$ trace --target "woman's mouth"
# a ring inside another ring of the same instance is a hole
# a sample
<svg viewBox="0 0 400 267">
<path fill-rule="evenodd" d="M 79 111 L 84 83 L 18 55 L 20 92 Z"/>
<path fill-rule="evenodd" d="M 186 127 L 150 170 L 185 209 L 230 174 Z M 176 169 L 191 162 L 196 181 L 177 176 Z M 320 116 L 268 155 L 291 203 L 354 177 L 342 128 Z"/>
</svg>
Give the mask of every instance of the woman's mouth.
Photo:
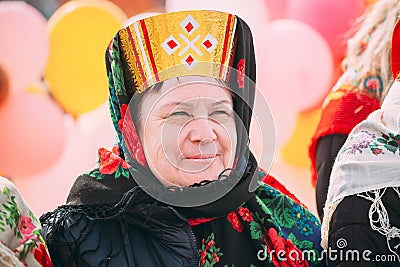
<svg viewBox="0 0 400 267">
<path fill-rule="evenodd" d="M 191 162 L 196 163 L 210 163 L 215 160 L 218 155 L 219 154 L 195 154 L 186 156 L 185 155 L 185 159 Z"/>
</svg>

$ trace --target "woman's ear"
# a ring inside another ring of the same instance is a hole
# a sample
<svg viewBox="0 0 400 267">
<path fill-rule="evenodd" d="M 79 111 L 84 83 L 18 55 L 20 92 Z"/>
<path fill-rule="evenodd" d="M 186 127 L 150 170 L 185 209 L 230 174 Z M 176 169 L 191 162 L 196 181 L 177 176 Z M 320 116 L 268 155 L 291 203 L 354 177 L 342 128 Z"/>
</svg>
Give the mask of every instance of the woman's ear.
<svg viewBox="0 0 400 267">
<path fill-rule="evenodd" d="M 393 30 L 392 39 L 391 58 L 391 64 L 392 74 L 394 79 L 400 78 L 400 23 L 398 20 Z"/>
</svg>

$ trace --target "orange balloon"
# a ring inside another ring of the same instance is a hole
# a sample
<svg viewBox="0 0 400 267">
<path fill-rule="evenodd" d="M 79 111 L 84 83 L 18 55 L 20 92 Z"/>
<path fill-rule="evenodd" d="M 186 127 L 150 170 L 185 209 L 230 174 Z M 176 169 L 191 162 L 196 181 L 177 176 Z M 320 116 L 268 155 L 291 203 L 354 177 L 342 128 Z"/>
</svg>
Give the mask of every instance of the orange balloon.
<svg viewBox="0 0 400 267">
<path fill-rule="evenodd" d="M 299 113 L 297 117 L 296 127 L 291 138 L 286 145 L 282 148 L 281 153 L 282 157 L 286 162 L 295 166 L 302 167 L 309 167 L 311 163 L 308 153 L 308 149 L 311 141 L 311 139 L 319 122 L 321 114 L 321 108 L 317 108 L 309 111 L 304 111 Z"/>
<path fill-rule="evenodd" d="M 9 84 L 8 77 L 4 69 L 0 66 L 0 105 L 6 97 L 9 91 Z"/>
</svg>

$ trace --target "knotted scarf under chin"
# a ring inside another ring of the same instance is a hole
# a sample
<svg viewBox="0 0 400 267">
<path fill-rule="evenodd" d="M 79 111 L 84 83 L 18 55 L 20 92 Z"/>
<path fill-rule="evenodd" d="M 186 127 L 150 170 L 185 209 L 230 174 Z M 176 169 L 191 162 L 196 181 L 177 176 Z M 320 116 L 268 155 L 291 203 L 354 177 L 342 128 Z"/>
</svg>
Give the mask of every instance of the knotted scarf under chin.
<svg viewBox="0 0 400 267">
<path fill-rule="evenodd" d="M 205 205 L 185 207 L 170 205 L 183 215 L 188 218 L 218 217 L 223 216 L 234 210 L 240 206 L 254 195 L 255 184 L 258 184 L 257 162 L 253 155 L 249 152 L 249 157 L 244 164 L 242 171 L 232 171 L 230 175 L 224 178 L 201 185 L 186 187 L 180 190 L 171 190 L 162 186 L 160 182 L 150 173 L 142 168 L 131 172 L 128 179 L 121 177 L 116 179 L 114 174 L 102 174 L 94 169 L 88 174 L 84 174 L 79 177 L 74 184 L 67 199 L 67 205 L 78 206 L 82 209 L 86 206 L 90 207 L 90 210 L 97 210 L 96 205 L 101 211 L 105 205 L 112 209 L 113 206 L 121 212 L 121 207 L 139 205 L 142 203 L 152 203 L 156 206 L 169 206 L 156 199 L 153 194 L 166 194 L 169 199 L 180 198 L 190 198 L 191 194 L 196 193 L 219 191 L 217 190 L 223 187 L 233 187 L 228 193 L 214 201 Z M 153 185 L 145 189 L 137 183 L 136 179 L 152 181 Z M 98 177 L 94 177 L 93 173 L 98 174 Z M 150 190 L 151 195 L 147 194 Z M 132 173 L 136 177 L 132 177 Z M 132 194 L 136 194 L 133 198 Z"/>
</svg>

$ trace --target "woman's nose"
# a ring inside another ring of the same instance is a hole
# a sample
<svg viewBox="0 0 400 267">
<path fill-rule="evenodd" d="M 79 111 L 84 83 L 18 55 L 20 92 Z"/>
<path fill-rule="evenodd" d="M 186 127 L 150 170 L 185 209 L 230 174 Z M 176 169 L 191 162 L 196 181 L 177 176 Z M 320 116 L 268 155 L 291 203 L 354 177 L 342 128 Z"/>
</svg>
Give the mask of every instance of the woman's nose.
<svg viewBox="0 0 400 267">
<path fill-rule="evenodd" d="M 212 121 L 208 118 L 196 118 L 190 122 L 187 126 L 190 127 L 189 137 L 191 142 L 196 142 L 209 143 L 214 141 L 218 138 L 217 137 L 215 130 L 215 122 Z"/>
</svg>

